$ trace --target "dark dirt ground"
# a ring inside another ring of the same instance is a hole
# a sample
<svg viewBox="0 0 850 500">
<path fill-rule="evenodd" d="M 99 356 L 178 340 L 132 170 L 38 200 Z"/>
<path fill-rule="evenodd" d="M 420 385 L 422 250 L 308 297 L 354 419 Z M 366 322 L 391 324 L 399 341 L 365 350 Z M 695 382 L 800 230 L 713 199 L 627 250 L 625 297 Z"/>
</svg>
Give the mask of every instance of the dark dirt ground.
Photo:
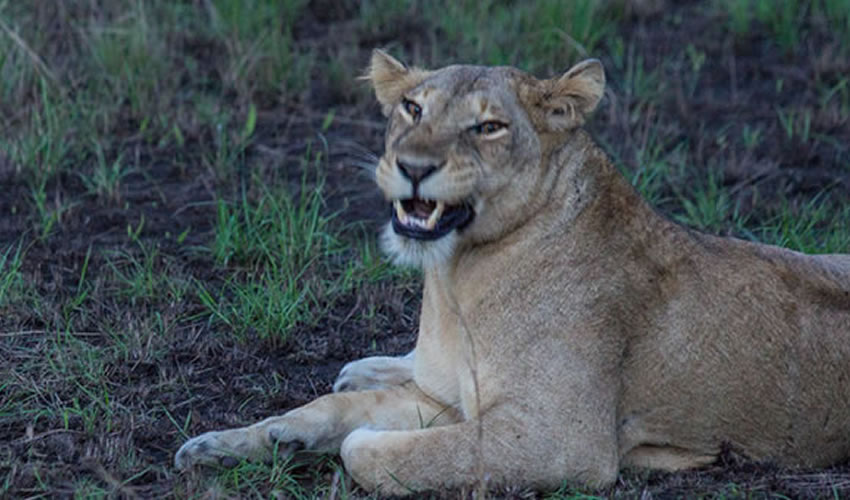
<svg viewBox="0 0 850 500">
<path fill-rule="evenodd" d="M 225 279 L 207 255 L 185 251 L 209 243 L 215 219 L 214 199 L 228 187 L 197 162 L 192 152 L 204 138 L 187 136 L 186 153 L 158 149 L 126 137 L 122 147 L 143 159 L 147 171 L 126 176 L 120 194 L 122 205 L 106 204 L 88 193 L 78 176 L 64 173 L 48 185 L 49 198 L 73 199 L 76 203 L 52 235 L 40 241 L 33 237 L 30 188 L 0 151 L 0 242 L 4 247 L 23 240 L 28 252 L 22 273 L 42 298 L 39 305 L 13 303 L 0 311 L 0 356 L 4 380 L 29 376 L 22 367 L 56 341 L 56 324 L 65 324 L 76 339 L 96 346 L 107 342 L 104 325 L 143 331 L 153 311 L 177 325 L 168 339 L 147 338 L 128 359 L 109 359 L 105 368 L 112 399 L 127 409 L 110 434 L 98 435 L 79 430 L 64 431 L 56 418 L 0 414 L 0 482 L 6 481 L 8 498 L 31 496 L 44 481 L 54 497 L 69 496 L 82 475 L 113 487 L 110 450 L 132 449 L 142 463 L 152 466 L 117 490 L 116 496 L 163 497 L 177 489 L 191 495 L 191 481 L 167 467 L 183 438 L 161 409 L 183 418 L 191 411 L 188 434 L 245 424 L 305 403 L 327 391 L 343 362 L 377 353 L 400 354 L 412 348 L 419 301 L 416 284 L 375 283 L 338 299 L 318 324 L 295 330 L 284 346 L 249 337 L 246 342 L 215 334 L 195 296 L 173 301 L 166 295 L 136 302 L 110 294 L 107 262 L 110 250 L 138 251 L 125 230 L 145 219 L 140 239 L 159 249 L 156 269 L 178 277 L 193 277 L 214 290 Z M 668 154 L 679 141 L 687 141 L 691 149 L 680 161 L 690 167 L 661 187 L 660 208 L 671 216 L 681 211 L 675 195 L 715 171 L 754 224 L 767 219 L 776 206 L 803 204 L 826 189 L 830 202 L 839 206 L 850 201 L 850 124 L 845 116 L 819 109 L 814 81 L 835 82 L 850 73 L 850 58 L 814 25 L 794 53 L 778 51 L 763 30 L 756 29 L 744 39 L 735 40 L 722 28 L 722 19 L 698 2 L 677 2 L 669 15 L 625 17 L 617 32 L 663 80 L 663 95 L 647 103 L 623 87 L 627 72 L 612 61 L 605 47 L 599 55 L 607 67 L 612 91 L 589 127 L 628 172 L 634 172 L 649 130 L 663 139 Z M 344 96 L 317 77 L 310 90 L 293 102 L 258 101 L 257 137 L 247 152 L 251 165 L 264 164 L 261 175 L 297 184 L 301 176 L 300 158 L 308 141 L 315 142 L 326 110 L 335 109 L 336 122 L 322 135 L 331 153 L 325 167 L 324 192 L 330 213 L 340 211 L 334 224 L 363 223 L 371 235 L 388 213 L 368 177 L 351 165 L 353 142 L 375 152 L 381 151 L 381 119 L 376 106 L 359 96 Z M 789 471 L 745 461 L 730 451 L 715 465 L 702 470 L 675 474 L 625 472 L 615 486 L 598 494 L 617 497 L 842 497 L 850 495 L 850 463 L 818 471 Z M 326 54 L 351 28 L 353 10 L 315 1 L 296 29 L 296 40 Z M 364 65 L 370 50 L 377 46 L 403 47 L 408 54 L 425 53 L 432 35 L 415 23 L 407 23 L 393 31 L 357 40 L 355 67 Z M 813 110 L 812 129 L 832 140 L 801 142 L 785 138 L 776 117 L 776 107 Z M 692 71 L 679 58 L 682 46 L 691 42 L 707 56 L 693 95 L 686 89 Z M 65 311 L 88 254 L 88 277 L 95 284 L 85 310 Z M 752 151 L 718 136 L 739 137 L 743 125 L 763 125 L 763 140 Z M 60 380 L 42 380 L 42 389 L 56 399 L 73 390 Z M 199 40 L 189 40 L 195 51 L 214 54 L 217 48 Z M 192 227 L 183 245 L 166 236 Z M 271 397 L 257 397 L 257 387 L 278 387 Z M 505 497 L 532 497 L 530 492 L 505 490 Z M 377 312 L 367 318 L 355 312 L 369 305 Z M 784 79 L 784 91 L 776 93 L 776 78 Z M 331 475 L 332 468 L 322 461 L 322 474 Z M 159 350 L 167 353 L 156 359 L 146 353 Z M 731 227 L 715 228 L 720 233 L 735 232 Z M 46 476 L 32 474 L 36 464 Z"/>
</svg>

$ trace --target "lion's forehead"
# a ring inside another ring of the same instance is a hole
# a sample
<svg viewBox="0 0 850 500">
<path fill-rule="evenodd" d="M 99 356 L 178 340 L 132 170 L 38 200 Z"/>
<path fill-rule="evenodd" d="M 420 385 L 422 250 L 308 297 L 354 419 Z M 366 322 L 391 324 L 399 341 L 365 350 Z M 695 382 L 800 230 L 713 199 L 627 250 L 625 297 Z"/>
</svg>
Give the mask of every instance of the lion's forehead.
<svg viewBox="0 0 850 500">
<path fill-rule="evenodd" d="M 458 118 L 458 112 L 465 114 L 505 113 L 516 103 L 515 82 L 520 72 L 514 68 L 506 67 L 492 67 L 457 65 L 441 69 L 425 80 L 410 93 L 410 97 L 418 100 L 427 107 L 429 106 L 437 112 L 437 116 L 453 120 Z"/>
</svg>

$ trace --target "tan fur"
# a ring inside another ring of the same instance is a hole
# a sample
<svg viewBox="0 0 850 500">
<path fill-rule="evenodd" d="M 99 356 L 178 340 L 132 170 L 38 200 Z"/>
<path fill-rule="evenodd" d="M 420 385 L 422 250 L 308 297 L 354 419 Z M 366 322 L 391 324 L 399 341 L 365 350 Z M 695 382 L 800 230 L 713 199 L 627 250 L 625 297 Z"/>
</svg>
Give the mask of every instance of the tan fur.
<svg viewBox="0 0 850 500">
<path fill-rule="evenodd" d="M 354 390 L 322 396 L 313 403 L 249 427 L 199 436 L 184 444 L 175 458 L 179 468 L 224 457 L 268 457 L 275 442 L 286 450 L 295 445 L 340 451 L 347 470 L 364 488 L 390 494 L 474 484 L 481 463 L 488 485 L 510 484 L 552 489 L 568 479 L 596 486 L 610 484 L 623 466 L 679 469 L 709 464 L 726 445 L 749 457 L 789 466 L 826 466 L 850 456 L 850 255 L 808 256 L 781 248 L 700 234 L 676 225 L 652 211 L 579 126 L 601 98 L 605 80 L 598 61 L 583 62 L 561 78 L 539 81 L 513 68 L 454 66 L 431 72 L 409 70 L 382 52 L 375 53 L 369 75 L 389 120 L 385 152 L 377 171 L 377 182 L 388 199 L 411 197 L 411 187 L 395 167 L 397 158 L 440 165 L 440 169 L 420 183 L 420 196 L 446 201 L 473 200 L 477 214 L 469 227 L 434 242 L 406 240 L 388 229 L 383 240 L 395 259 L 424 267 L 425 279 L 419 334 L 415 351 L 403 359 L 368 358 L 346 366 L 336 387 Z M 492 116 L 508 124 L 508 133 L 487 138 L 472 134 L 469 128 Z M 411 99 L 423 107 L 419 121 L 404 117 L 400 99 Z"/>
</svg>

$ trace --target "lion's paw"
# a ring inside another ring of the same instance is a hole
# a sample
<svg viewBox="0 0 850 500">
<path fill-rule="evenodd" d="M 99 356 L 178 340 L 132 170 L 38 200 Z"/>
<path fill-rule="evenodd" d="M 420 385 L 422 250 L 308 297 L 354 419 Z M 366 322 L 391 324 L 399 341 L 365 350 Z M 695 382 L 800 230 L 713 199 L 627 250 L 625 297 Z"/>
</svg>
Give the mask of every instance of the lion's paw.
<svg viewBox="0 0 850 500">
<path fill-rule="evenodd" d="M 351 432 L 342 443 L 340 454 L 346 470 L 361 487 L 370 492 L 375 492 L 383 496 L 407 496 L 415 493 L 418 489 L 414 483 L 404 481 L 397 474 L 396 466 L 406 460 L 399 460 L 386 445 L 386 432 L 360 428 Z"/>
<path fill-rule="evenodd" d="M 175 467 L 181 471 L 198 464 L 217 465 L 234 468 L 242 460 L 270 461 L 274 457 L 288 457 L 312 443 L 311 436 L 299 434 L 292 428 L 282 423 L 268 425 L 265 429 L 254 427 L 208 432 L 189 440 L 180 448 L 175 456 Z M 260 434 L 267 432 L 265 438 Z"/>
<path fill-rule="evenodd" d="M 366 358 L 348 363 L 344 366 L 333 385 L 333 391 L 338 392 L 371 390 L 400 385 L 411 380 L 413 376 L 413 358 L 412 353 L 402 357 L 393 357 L 379 356 Z"/>
<path fill-rule="evenodd" d="M 248 457 L 238 451 L 239 446 L 234 446 L 232 436 L 228 440 L 228 434 L 235 431 L 212 431 L 197 436 L 184 443 L 175 455 L 174 463 L 177 470 L 185 470 L 197 464 L 220 465 L 227 467 L 234 467 L 243 459 Z"/>
</svg>

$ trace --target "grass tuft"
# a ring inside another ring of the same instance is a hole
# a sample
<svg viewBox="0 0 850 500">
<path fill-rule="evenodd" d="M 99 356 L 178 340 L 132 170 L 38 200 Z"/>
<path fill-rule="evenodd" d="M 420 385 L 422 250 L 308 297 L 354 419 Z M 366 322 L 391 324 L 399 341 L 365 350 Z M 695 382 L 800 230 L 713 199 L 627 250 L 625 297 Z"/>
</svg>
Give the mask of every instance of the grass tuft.
<svg viewBox="0 0 850 500">
<path fill-rule="evenodd" d="M 787 203 L 783 204 L 777 213 L 756 230 L 758 240 L 812 254 L 833 253 L 850 253 L 850 206 L 837 207 L 823 196 L 818 196 L 796 207 Z"/>
<path fill-rule="evenodd" d="M 546 0 L 516 4 L 489 0 L 471 6 L 461 2 L 448 2 L 441 8 L 426 8 L 425 13 L 446 42 L 444 47 L 452 49 L 462 60 L 491 65 L 515 65 L 528 70 L 553 74 L 564 70 L 579 57 L 585 57 L 596 52 L 601 41 L 613 30 L 614 12 L 605 9 L 601 3 L 591 0 L 578 0 L 566 3 L 558 0 Z"/>
<path fill-rule="evenodd" d="M 234 88 L 246 99 L 256 92 L 278 96 L 295 95 L 306 87 L 314 58 L 309 51 L 303 52 L 296 48 L 293 41 L 293 32 L 296 21 L 307 0 L 214 0 L 206 3 L 214 33 L 225 38 L 227 50 L 227 63 L 222 69 L 222 76 L 225 84 Z"/>
<path fill-rule="evenodd" d="M 11 304 L 21 301 L 25 285 L 21 269 L 23 265 L 24 254 L 22 244 L 18 243 L 17 245 L 10 245 L 0 252 L 0 310 Z"/>
</svg>

